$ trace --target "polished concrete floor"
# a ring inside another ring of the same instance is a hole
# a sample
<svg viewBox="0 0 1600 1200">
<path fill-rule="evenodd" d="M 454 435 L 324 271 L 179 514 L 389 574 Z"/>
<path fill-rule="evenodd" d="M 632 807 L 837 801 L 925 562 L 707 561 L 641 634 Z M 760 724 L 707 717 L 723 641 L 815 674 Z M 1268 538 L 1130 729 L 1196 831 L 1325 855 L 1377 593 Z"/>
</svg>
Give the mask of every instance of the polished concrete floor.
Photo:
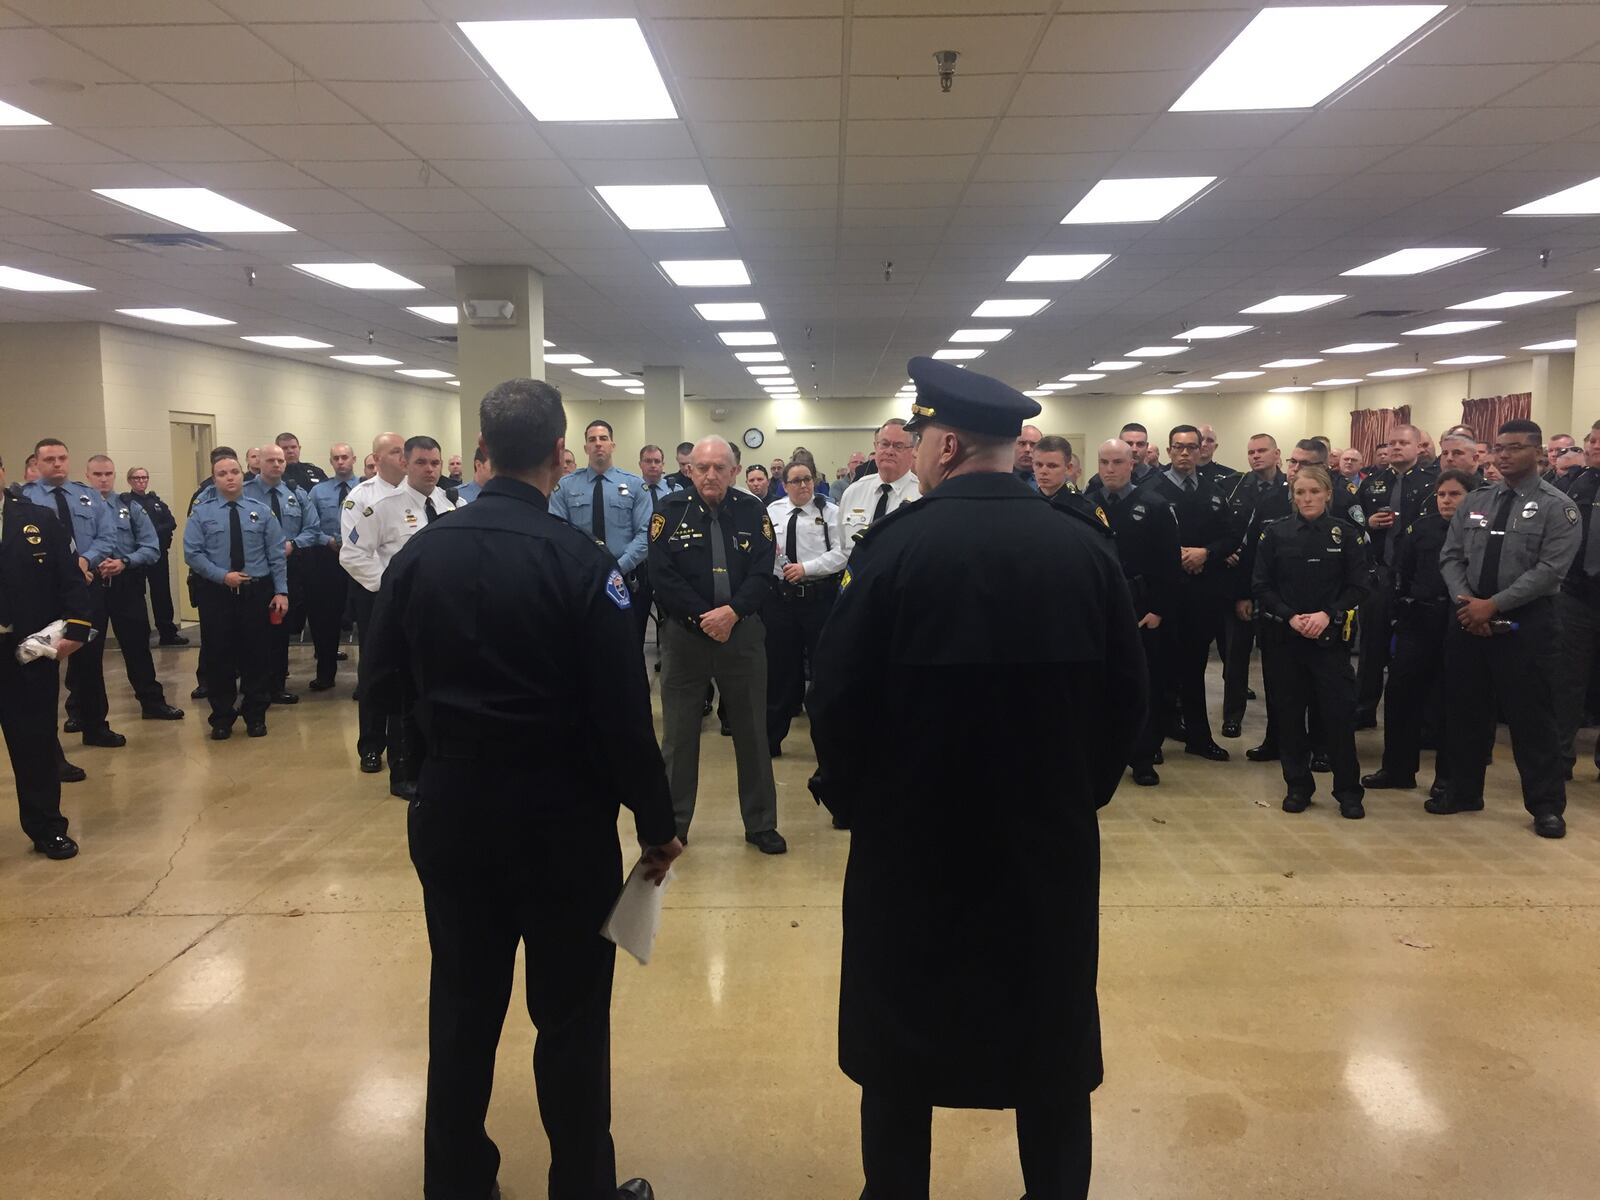
<svg viewBox="0 0 1600 1200">
<path fill-rule="evenodd" d="M 1256 704 L 1230 765 L 1172 755 L 1157 790 L 1125 785 L 1104 815 L 1102 1000 L 1109 1079 L 1095 1098 L 1098 1198 L 1343 1198 L 1591 1200 L 1600 1194 L 1600 791 L 1588 769 L 1571 789 L 1568 839 L 1549 843 L 1531 835 L 1502 749 L 1484 814 L 1428 818 L 1417 794 L 1372 794 L 1366 822 L 1343 822 L 1328 803 L 1288 817 L 1276 768 L 1242 761 L 1262 728 Z M 61 864 L 34 855 L 18 831 L 0 841 L 0 1194 L 13 1200 L 269 1200 L 419 1196 L 427 955 L 418 888 L 405 851 L 404 804 L 387 798 L 384 777 L 357 774 L 349 684 L 271 714 L 269 738 L 210 743 L 198 711 L 177 726 L 140 722 L 113 654 L 107 667 L 125 750 L 67 749 L 91 774 L 64 799 L 84 854 Z M 708 720 L 701 809 L 651 966 L 619 961 L 614 1018 L 615 1130 L 622 1172 L 649 1175 L 663 1200 L 821 1200 L 859 1193 L 854 1090 L 834 1059 L 840 887 L 848 836 L 831 830 L 803 787 L 813 763 L 803 722 L 777 765 L 787 857 L 768 859 L 742 844 L 732 792 L 732 749 Z M 1022 1192 L 1008 1113 L 940 1112 L 935 1125 L 934 1195 L 952 1200 L 1010 1200 Z M 542 1198 L 546 1154 L 529 1077 L 531 1029 L 514 1003 L 489 1127 L 506 1154 L 501 1176 L 507 1200 Z M 193 651 L 158 651 L 174 699 L 192 686 Z M 1377 741 L 1363 734 L 1363 758 L 1376 765 Z"/>
</svg>

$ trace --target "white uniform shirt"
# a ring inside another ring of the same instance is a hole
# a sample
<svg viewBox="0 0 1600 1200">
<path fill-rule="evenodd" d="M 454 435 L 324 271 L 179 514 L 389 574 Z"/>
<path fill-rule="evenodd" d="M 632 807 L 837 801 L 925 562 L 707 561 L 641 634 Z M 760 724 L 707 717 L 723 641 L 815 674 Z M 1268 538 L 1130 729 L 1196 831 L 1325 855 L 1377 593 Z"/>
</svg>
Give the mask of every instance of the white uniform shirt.
<svg viewBox="0 0 1600 1200">
<path fill-rule="evenodd" d="M 370 578 L 381 581 L 381 566 L 368 560 L 373 558 L 373 546 L 352 543 L 350 535 L 357 521 L 370 513 L 378 500 L 395 493 L 404 483 L 394 485 L 386 483 L 379 474 L 355 484 L 348 493 L 340 515 L 340 537 L 339 560 L 342 567 L 353 578 Z M 377 591 L 377 585 L 375 581 L 368 590 Z"/>
<path fill-rule="evenodd" d="M 839 502 L 839 534 L 847 555 L 870 527 L 881 493 L 879 489 L 885 482 L 878 474 L 872 474 L 855 481 L 844 492 Z M 913 502 L 920 497 L 920 485 L 914 473 L 908 472 L 889 486 L 886 513 L 892 512 L 903 504 Z"/>
<path fill-rule="evenodd" d="M 805 571 L 805 583 L 838 574 L 844 567 L 848 557 L 848 550 L 842 543 L 836 531 L 838 507 L 830 500 L 817 497 L 800 512 L 796 527 L 797 560 Z M 774 575 L 782 579 L 784 566 L 790 561 L 786 553 L 787 537 L 791 514 L 797 510 L 790 498 L 786 496 L 769 505 L 767 509 L 775 537 L 777 550 L 774 565 Z M 824 506 L 818 511 L 818 501 Z"/>
<path fill-rule="evenodd" d="M 431 499 L 436 518 L 454 509 L 442 487 L 438 487 L 427 497 L 405 483 L 391 493 L 360 509 L 341 549 L 341 562 L 352 577 L 370 592 L 378 592 L 383 574 L 389 562 L 411 536 L 427 523 L 426 505 Z"/>
</svg>

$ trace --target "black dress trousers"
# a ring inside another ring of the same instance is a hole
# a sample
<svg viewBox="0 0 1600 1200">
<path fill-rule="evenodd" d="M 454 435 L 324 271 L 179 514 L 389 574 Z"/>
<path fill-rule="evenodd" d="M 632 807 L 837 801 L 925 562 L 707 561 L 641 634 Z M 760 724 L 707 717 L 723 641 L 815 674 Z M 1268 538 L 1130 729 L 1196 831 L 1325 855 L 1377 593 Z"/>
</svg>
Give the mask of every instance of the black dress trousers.
<svg viewBox="0 0 1600 1200">
<path fill-rule="evenodd" d="M 145 605 L 145 570 L 130 568 L 113 577 L 106 592 L 108 622 L 118 641 L 129 682 L 143 709 L 148 710 L 166 704 L 164 690 L 157 678 L 149 643 L 150 627 Z"/>
<path fill-rule="evenodd" d="M 58 771 L 59 743 L 56 738 L 55 725 L 59 694 L 59 664 L 52 659 L 40 659 L 23 666 L 14 658 L 19 639 L 15 634 L 0 635 L 0 722 L 17 787 L 21 825 L 28 837 L 37 843 L 67 833 L 68 822 L 60 810 L 61 786 Z M 76 656 L 67 659 L 69 667 Z"/>
<path fill-rule="evenodd" d="M 214 728 L 231 728 L 239 715 L 249 722 L 264 719 L 270 700 L 269 622 L 268 611 L 273 592 L 270 578 L 250 583 L 236 590 L 201 579 L 196 584 L 203 643 L 206 649 L 205 680 L 211 712 L 210 723 Z M 236 700 L 241 700 L 237 713 L 234 707 Z"/>
<path fill-rule="evenodd" d="M 306 551 L 297 551 L 294 557 L 299 558 L 303 555 L 306 579 L 304 607 L 313 642 L 317 679 L 324 682 L 333 682 L 337 672 L 341 621 L 346 607 L 348 590 L 353 586 L 349 577 L 339 564 L 337 549 L 329 546 L 319 546 Z"/>
<path fill-rule="evenodd" d="M 169 640 L 178 635 L 172 591 L 168 549 L 163 549 L 157 562 L 146 570 L 150 601 L 150 609 L 156 631 L 163 640 Z"/>
<path fill-rule="evenodd" d="M 90 618 L 97 635 L 68 658 L 66 677 L 68 713 L 79 721 L 83 732 L 90 733 L 108 728 L 108 703 L 103 674 L 103 660 L 108 620 L 108 589 L 97 576 L 88 586 Z"/>
<path fill-rule="evenodd" d="M 1333 796 L 1341 803 L 1359 802 L 1364 796 L 1355 742 L 1355 679 L 1344 642 L 1329 643 L 1306 638 L 1281 628 L 1263 639 L 1262 654 L 1264 680 L 1281 760 L 1282 771 L 1289 795 L 1311 797 L 1316 787 L 1309 763 L 1314 746 L 1327 751 L 1333 767 Z"/>
<path fill-rule="evenodd" d="M 814 653 L 821 632 L 838 594 L 837 579 L 830 577 L 799 586 L 779 582 L 763 607 L 767 661 L 766 729 L 769 750 L 779 751 L 789 731 L 793 715 L 801 709 L 805 695 L 807 662 Z"/>
</svg>

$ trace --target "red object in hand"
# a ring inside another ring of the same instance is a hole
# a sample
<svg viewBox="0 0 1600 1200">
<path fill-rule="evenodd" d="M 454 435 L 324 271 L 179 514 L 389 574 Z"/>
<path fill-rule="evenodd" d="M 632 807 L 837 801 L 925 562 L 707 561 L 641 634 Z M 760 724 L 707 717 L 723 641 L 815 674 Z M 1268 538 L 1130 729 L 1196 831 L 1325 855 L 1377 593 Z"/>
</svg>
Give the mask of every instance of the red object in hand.
<svg viewBox="0 0 1600 1200">
<path fill-rule="evenodd" d="M 269 620 L 272 625 L 280 625 L 284 618 L 284 613 L 276 608 L 269 608 Z"/>
</svg>

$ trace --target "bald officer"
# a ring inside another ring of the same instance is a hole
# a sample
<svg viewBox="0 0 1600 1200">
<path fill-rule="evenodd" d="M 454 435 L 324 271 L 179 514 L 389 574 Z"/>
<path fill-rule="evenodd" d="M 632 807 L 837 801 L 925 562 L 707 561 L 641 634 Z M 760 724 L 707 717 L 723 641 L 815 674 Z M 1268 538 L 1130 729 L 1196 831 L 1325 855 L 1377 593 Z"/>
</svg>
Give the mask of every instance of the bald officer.
<svg viewBox="0 0 1600 1200">
<path fill-rule="evenodd" d="M 1099 875 L 1097 808 L 1110 800 L 1129 757 L 1146 702 L 1144 662 L 1128 590 L 1106 536 L 1051 509 L 1012 469 L 1016 437 L 1039 406 L 998 381 L 926 357 L 908 364 L 918 391 L 907 430 L 919 440 L 914 464 L 924 497 L 879 522 L 858 545 L 817 653 L 813 731 L 831 809 L 853 826 L 844 902 L 839 1063 L 860 1087 L 866 1198 L 928 1196 L 931 1107 L 1014 1108 L 1027 1194 L 1040 1200 L 1086 1197 L 1090 1170 L 1090 1094 L 1102 1077 L 1096 981 Z M 1059 704 L 1038 702 L 1042 679 L 1096 698 L 1064 718 Z M 1048 754 L 1016 756 L 1017 745 L 1046 745 Z M 973 820 L 972 797 L 986 796 L 983 819 Z"/>
</svg>

